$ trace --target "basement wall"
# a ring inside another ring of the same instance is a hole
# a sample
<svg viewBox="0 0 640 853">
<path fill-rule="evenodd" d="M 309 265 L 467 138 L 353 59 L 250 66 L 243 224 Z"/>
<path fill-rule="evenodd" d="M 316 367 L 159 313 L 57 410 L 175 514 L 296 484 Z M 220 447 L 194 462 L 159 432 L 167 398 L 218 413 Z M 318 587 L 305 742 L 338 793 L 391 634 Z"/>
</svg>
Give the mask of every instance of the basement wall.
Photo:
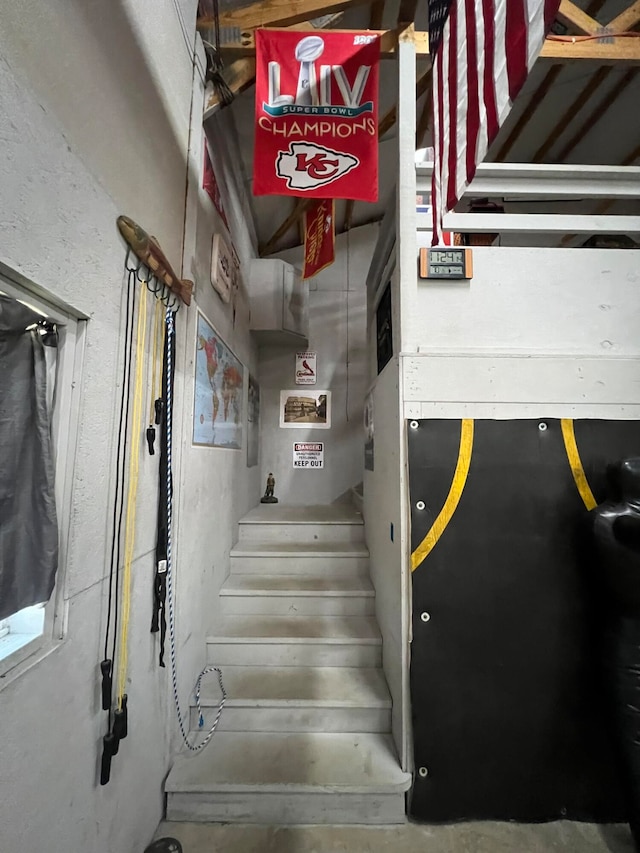
<svg viewBox="0 0 640 853">
<path fill-rule="evenodd" d="M 85 851 L 96 853 L 141 853 L 163 815 L 162 783 L 179 744 L 168 669 L 157 667 L 158 637 L 150 634 L 157 500 L 157 460 L 142 447 L 131 613 L 129 660 L 129 734 L 114 762 L 109 786 L 98 786 L 101 739 L 106 730 L 106 714 L 101 710 L 98 674 L 106 616 L 108 563 L 121 365 L 125 246 L 116 228 L 116 217 L 124 212 L 157 237 L 175 269 L 196 280 L 195 302 L 178 312 L 174 433 L 174 481 L 177 487 L 174 534 L 177 605 L 177 651 L 182 709 L 186 713 L 191 689 L 206 657 L 204 638 L 211 625 L 217 589 L 228 569 L 226 562 L 238 519 L 257 501 L 259 467 L 246 468 L 246 445 L 239 451 L 191 447 L 196 315 L 199 307 L 244 364 L 255 373 L 257 355 L 249 337 L 247 298 L 241 291 L 235 310 L 223 304 L 209 284 L 211 237 L 221 225 L 209 198 L 200 190 L 202 161 L 202 53 L 196 67 L 174 4 L 168 0 L 153 4 L 125 0 L 107 4 L 4 3 L 0 39 L 0 112 L 3 117 L 0 204 L 3 221 L 0 270 L 85 320 L 80 376 L 77 447 L 70 449 L 71 507 L 64 531 L 66 563 L 59 568 L 63 638 L 0 681 L 2 795 L 0 799 L 0 850 L 15 853 Z M 252 251 L 252 238 L 243 222 L 243 201 L 232 192 L 225 199 L 234 242 L 243 263 Z M 220 155 L 214 164 L 223 187 L 231 184 L 231 164 Z M 196 1 L 181 6 L 191 31 Z"/>
<path fill-rule="evenodd" d="M 261 475 L 263 490 L 268 472 L 273 472 L 276 480 L 276 495 L 281 503 L 307 505 L 333 503 L 363 480 L 363 404 L 366 387 L 366 276 L 378 233 L 377 224 L 354 229 L 336 238 L 336 261 L 309 281 L 309 342 L 307 346 L 261 346 L 259 355 L 261 395 Z M 305 386 L 295 385 L 295 353 L 299 348 L 317 352 L 317 383 L 308 390 L 327 390 L 331 392 L 332 422 L 330 429 L 284 428 L 279 427 L 280 390 L 297 389 L 304 394 Z M 324 442 L 324 468 L 320 470 L 293 470 L 293 443 L 302 441 Z M 280 258 L 301 269 L 303 261 L 301 247 L 278 254 Z"/>
</svg>

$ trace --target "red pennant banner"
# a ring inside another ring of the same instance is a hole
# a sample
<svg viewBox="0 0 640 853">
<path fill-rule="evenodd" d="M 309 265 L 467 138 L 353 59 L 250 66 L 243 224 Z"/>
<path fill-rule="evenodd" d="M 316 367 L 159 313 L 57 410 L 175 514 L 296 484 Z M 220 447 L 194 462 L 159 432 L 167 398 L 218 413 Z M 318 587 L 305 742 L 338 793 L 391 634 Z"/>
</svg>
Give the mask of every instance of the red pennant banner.
<svg viewBox="0 0 640 853">
<path fill-rule="evenodd" d="M 271 194 L 318 198 L 342 198 L 375 202 L 378 198 L 378 70 L 380 52 L 379 37 L 366 33 L 319 31 L 314 35 L 288 30 L 260 30 L 256 30 L 256 114 L 253 189 L 255 195 Z"/>
<path fill-rule="evenodd" d="M 303 279 L 309 279 L 334 262 L 335 256 L 335 228 L 334 201 L 325 199 L 312 202 L 304 215 L 304 264 Z"/>
<path fill-rule="evenodd" d="M 224 209 L 220 192 L 211 161 L 206 141 L 205 140 L 204 147 L 203 187 L 209 196 L 228 229 L 229 227 Z"/>
</svg>

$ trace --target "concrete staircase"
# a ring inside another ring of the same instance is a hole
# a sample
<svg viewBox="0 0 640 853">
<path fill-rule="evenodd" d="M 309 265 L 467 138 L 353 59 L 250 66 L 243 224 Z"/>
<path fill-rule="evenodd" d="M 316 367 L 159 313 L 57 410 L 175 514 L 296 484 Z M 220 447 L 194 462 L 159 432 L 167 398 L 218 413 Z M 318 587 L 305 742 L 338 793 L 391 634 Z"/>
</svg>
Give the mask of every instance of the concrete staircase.
<svg viewBox="0 0 640 853">
<path fill-rule="evenodd" d="M 381 639 L 374 615 L 374 591 L 368 576 L 368 560 L 361 515 L 349 506 L 292 507 L 268 505 L 255 508 L 240 523 L 239 541 L 231 554 L 231 572 L 221 591 L 222 618 L 207 641 L 209 661 L 221 667 L 228 696 L 218 730 L 208 747 L 195 755 L 179 755 L 166 781 L 168 820 L 287 824 L 330 823 L 387 824 L 405 821 L 404 795 L 412 778 L 401 770 L 390 734 L 391 700 L 381 668 Z M 214 683 L 202 695 L 203 708 L 216 706 L 220 698 Z M 191 727 L 197 728 L 196 711 L 191 709 Z"/>
</svg>

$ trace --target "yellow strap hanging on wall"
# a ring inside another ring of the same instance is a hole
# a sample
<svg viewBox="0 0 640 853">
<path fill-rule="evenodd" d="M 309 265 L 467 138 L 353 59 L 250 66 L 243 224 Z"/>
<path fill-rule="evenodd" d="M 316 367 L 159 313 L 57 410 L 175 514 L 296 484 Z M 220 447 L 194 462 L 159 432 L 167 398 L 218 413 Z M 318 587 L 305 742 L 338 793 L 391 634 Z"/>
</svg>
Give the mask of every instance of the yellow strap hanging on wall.
<svg viewBox="0 0 640 853">
<path fill-rule="evenodd" d="M 132 419 L 131 448 L 128 481 L 125 529 L 125 542 L 122 587 L 122 600 L 118 674 L 118 706 L 122 711 L 122 702 L 126 689 L 126 681 L 128 662 L 128 642 L 131 596 L 131 570 L 134 554 L 140 447 L 143 440 L 144 366 L 147 319 L 147 297 L 146 282 L 142 281 L 136 335 L 136 369 L 135 374 Z"/>
<path fill-rule="evenodd" d="M 411 555 L 411 566 L 413 572 L 417 569 L 436 545 L 450 521 L 457 507 L 466 483 L 472 456 L 474 429 L 474 419 L 462 419 L 461 424 L 461 430 L 459 450 L 457 463 L 449 493 L 441 511 L 426 536 Z"/>
<path fill-rule="evenodd" d="M 579 453 L 575 436 L 574 425 L 573 419 L 561 419 L 561 426 L 565 449 L 567 456 L 578 491 L 588 511 L 596 507 L 597 502 L 588 483 L 582 462 Z"/>
</svg>

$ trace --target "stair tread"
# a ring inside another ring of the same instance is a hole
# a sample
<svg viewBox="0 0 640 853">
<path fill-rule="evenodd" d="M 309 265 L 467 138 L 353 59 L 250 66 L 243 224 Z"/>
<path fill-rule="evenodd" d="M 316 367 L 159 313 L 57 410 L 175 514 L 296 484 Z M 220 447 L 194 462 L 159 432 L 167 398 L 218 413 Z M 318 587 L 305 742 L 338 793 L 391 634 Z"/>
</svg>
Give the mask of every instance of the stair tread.
<svg viewBox="0 0 640 853">
<path fill-rule="evenodd" d="M 295 595 L 360 596 L 374 597 L 375 592 L 369 578 L 361 576 L 338 578 L 327 577 L 326 575 L 301 575 L 246 574 L 242 575 L 232 575 L 227 578 L 220 592 L 221 596 L 236 595 L 252 596 L 257 595 Z"/>
<path fill-rule="evenodd" d="M 231 556 L 273 556 L 294 557 L 298 556 L 321 557 L 369 557 L 369 552 L 364 542 L 274 542 L 268 541 L 262 542 L 256 541 L 244 540 L 235 544 L 231 551 Z"/>
<path fill-rule="evenodd" d="M 254 643 L 257 639 L 264 643 L 297 642 L 319 642 L 328 644 L 349 642 L 381 644 L 381 637 L 375 617 L 359 616 L 337 616 L 300 617 L 257 615 L 231 615 L 220 618 L 213 634 L 207 637 L 207 642 L 240 642 Z"/>
<path fill-rule="evenodd" d="M 252 510 L 240 520 L 240 524 L 340 524 L 363 525 L 363 517 L 352 505 L 318 505 L 310 506 L 288 505 L 282 503 L 275 505 L 260 505 Z"/>
<path fill-rule="evenodd" d="M 408 790 L 412 777 L 400 768 L 391 736 L 385 734 L 293 733 L 217 732 L 208 747 L 193 755 L 179 754 L 166 780 L 166 792 L 186 792 L 199 793 L 236 791 L 289 792 L 312 791 L 351 793 L 389 793 Z"/>
<path fill-rule="evenodd" d="M 223 666 L 222 671 L 227 697 L 226 706 L 267 706 L 282 705 L 287 707 L 309 705 L 316 707 L 367 707 L 390 708 L 391 699 L 382 670 L 378 668 L 338 667 L 273 667 Z M 200 703 L 204 706 L 219 704 L 220 694 L 217 679 L 212 679 L 203 686 Z"/>
</svg>

